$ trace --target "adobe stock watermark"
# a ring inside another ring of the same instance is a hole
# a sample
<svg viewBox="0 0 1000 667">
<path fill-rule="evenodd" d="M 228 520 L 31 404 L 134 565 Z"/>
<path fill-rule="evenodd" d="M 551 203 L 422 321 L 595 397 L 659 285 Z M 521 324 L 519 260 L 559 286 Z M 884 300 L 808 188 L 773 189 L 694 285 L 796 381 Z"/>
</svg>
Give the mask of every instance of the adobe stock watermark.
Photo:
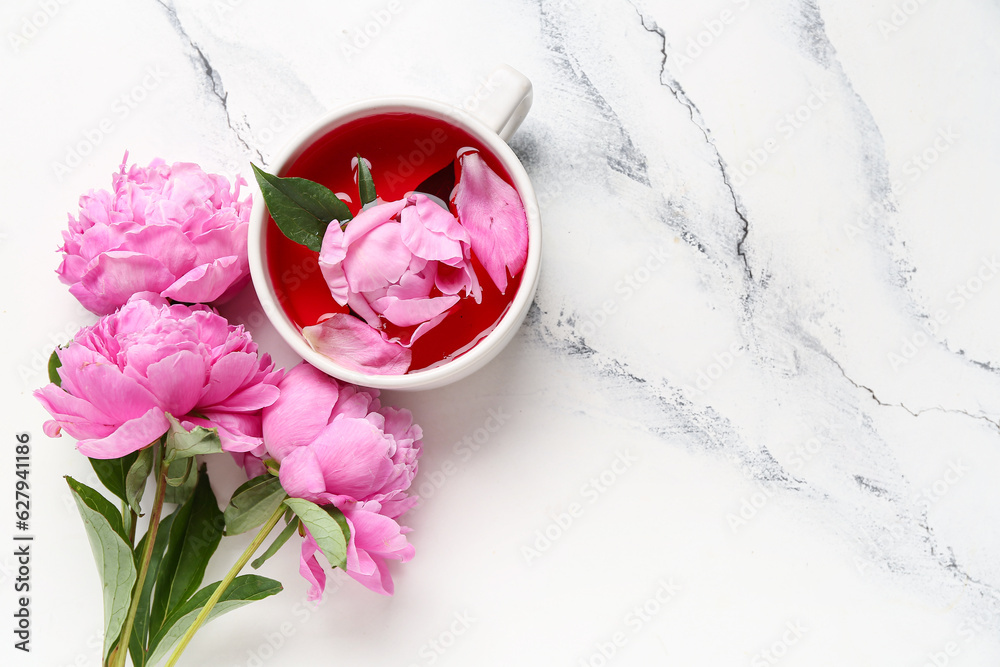
<svg viewBox="0 0 1000 667">
<path fill-rule="evenodd" d="M 371 11 L 362 25 L 356 26 L 353 32 L 344 37 L 341 46 L 341 52 L 345 59 L 349 62 L 355 57 L 359 55 L 378 39 L 404 8 L 401 0 L 390 0 L 383 8 Z"/>
<path fill-rule="evenodd" d="M 418 169 L 434 157 L 450 137 L 446 128 L 436 127 L 425 136 L 413 138 L 412 149 L 404 150 L 398 158 L 398 163 L 389 171 L 381 172 L 386 184 L 391 187 L 406 183 Z M 481 105 L 486 100 L 495 93 L 509 76 L 507 71 L 501 69 L 494 72 L 488 77 L 480 77 L 475 91 L 463 100 L 459 106 L 445 114 L 447 120 L 465 122 Z M 456 155 L 451 159 L 457 159 Z"/>
<path fill-rule="evenodd" d="M 607 323 L 619 310 L 620 306 L 632 299 L 649 281 L 655 273 L 663 268 L 671 258 L 671 253 L 665 246 L 659 246 L 651 250 L 644 260 L 632 271 L 626 274 L 614 284 L 613 288 L 616 298 L 604 300 L 599 308 L 576 320 L 575 329 L 577 334 L 585 339 L 595 333 Z"/>
<path fill-rule="evenodd" d="M 625 628 L 617 630 L 605 639 L 596 642 L 590 654 L 578 660 L 578 667 L 606 667 L 628 644 L 630 640 L 642 632 L 680 591 L 680 587 L 670 578 L 664 577 L 657 582 L 658 587 L 653 594 L 635 606 L 623 617 L 621 624 Z"/>
<path fill-rule="evenodd" d="M 407 667 L 419 667 L 423 665 L 433 665 L 450 649 L 457 643 L 458 639 L 465 635 L 478 621 L 467 609 L 460 612 L 454 612 L 448 625 L 435 636 L 426 641 L 417 652 L 420 662 L 411 662 Z"/>
<path fill-rule="evenodd" d="M 149 95 L 161 85 L 168 75 L 159 65 L 147 66 L 140 80 L 116 98 L 111 105 L 108 114 L 94 125 L 84 130 L 78 140 L 66 146 L 63 161 L 55 161 L 52 165 L 54 175 L 61 181 L 76 168 L 82 164 L 85 157 L 89 155 L 130 116 Z"/>
<path fill-rule="evenodd" d="M 583 517 L 588 506 L 592 506 L 618 482 L 621 478 L 639 459 L 626 449 L 617 451 L 615 459 L 598 474 L 585 482 L 579 490 L 580 500 L 570 502 L 564 511 L 549 515 L 550 521 L 544 528 L 536 530 L 530 544 L 522 545 L 520 552 L 529 566 L 545 553 Z"/>
<path fill-rule="evenodd" d="M 489 409 L 482 425 L 453 445 L 452 455 L 442 461 L 435 470 L 428 472 L 422 470 L 419 476 L 423 479 L 417 488 L 419 502 L 410 512 L 416 511 L 426 501 L 433 497 L 478 453 L 507 422 L 510 418 L 503 408 Z"/>
<path fill-rule="evenodd" d="M 876 26 L 884 40 L 888 40 L 891 35 L 897 32 L 910 21 L 929 0 L 903 0 L 905 1 L 893 5 L 892 11 L 889 16 L 878 20 Z"/>
<path fill-rule="evenodd" d="M 962 621 L 958 626 L 955 637 L 947 642 L 937 650 L 933 650 L 926 653 L 926 659 L 919 667 L 947 667 L 952 664 L 954 659 L 962 655 L 963 650 L 979 636 L 988 632 L 995 632 L 993 628 L 1000 616 L 1000 601 L 994 596 L 986 597 L 987 605 L 981 611 L 977 611 L 973 617 Z M 960 664 L 969 664 L 966 660 Z"/>
<path fill-rule="evenodd" d="M 288 131 L 292 124 L 299 115 L 300 110 L 294 107 L 282 106 L 279 110 L 272 112 L 263 126 L 257 124 L 257 129 L 251 128 L 247 125 L 250 135 L 245 141 L 252 149 L 260 151 Z M 228 161 L 223 167 L 224 175 L 237 174 L 250 169 L 244 157 L 239 159 L 234 158 Z"/>
<path fill-rule="evenodd" d="M 806 100 L 777 121 L 774 128 L 777 135 L 769 137 L 757 148 L 751 150 L 732 175 L 732 186 L 739 187 L 746 183 L 747 179 L 755 175 L 781 148 L 781 141 L 789 141 L 823 108 L 833 95 L 824 85 L 812 90 Z"/>
<path fill-rule="evenodd" d="M 933 481 L 916 491 L 911 499 L 912 503 L 923 512 L 925 517 L 935 505 L 948 495 L 952 488 L 958 484 L 968 471 L 970 467 L 958 457 L 949 461 L 947 466 Z M 907 535 L 907 527 L 900 519 L 884 527 L 883 533 L 874 535 L 862 526 L 860 526 L 863 537 L 862 541 L 873 551 L 887 551 Z M 870 559 L 855 555 L 854 565 L 862 575 L 874 562 Z"/>
<path fill-rule="evenodd" d="M 317 611 L 331 599 L 333 594 L 343 586 L 345 575 L 336 571 L 328 580 L 324 595 L 321 599 L 314 601 L 299 601 L 290 610 L 292 620 L 286 620 L 279 624 L 276 629 L 267 631 L 263 635 L 263 640 L 255 647 L 247 650 L 245 661 L 233 667 L 261 667 L 274 657 L 279 654 L 281 650 L 296 633 L 313 618 Z"/>
<path fill-rule="evenodd" d="M 57 347 L 67 345 L 85 325 L 75 321 L 66 324 L 64 328 L 54 333 L 50 332 L 47 337 L 47 342 L 31 351 L 30 355 L 19 363 L 16 370 L 23 384 L 27 387 L 33 387 L 39 385 L 41 380 L 48 380 L 48 364 L 52 354 Z"/>
<path fill-rule="evenodd" d="M 848 239 L 853 242 L 863 232 L 869 229 L 879 216 L 895 211 L 894 202 L 907 191 L 908 187 L 917 183 L 932 167 L 962 136 L 953 130 L 953 125 L 937 128 L 933 138 L 924 149 L 912 155 L 903 163 L 901 171 L 906 180 L 899 178 L 890 178 L 889 191 L 883 198 L 872 203 L 861 213 L 855 223 L 844 224 L 844 232 Z"/>
<path fill-rule="evenodd" d="M 779 491 L 778 484 L 771 480 L 757 480 L 757 490 L 742 498 L 738 510 L 726 514 L 727 523 L 734 534 L 750 523 Z M 832 422 L 824 417 L 819 427 L 815 429 L 810 437 L 796 444 L 790 451 L 789 464 L 796 471 L 801 471 L 808 463 L 822 452 L 825 446 L 834 441 L 837 432 L 841 428 L 840 424 Z M 742 462 L 734 459 L 733 463 L 742 467 Z"/>
<path fill-rule="evenodd" d="M 952 317 L 967 306 L 1000 272 L 1000 262 L 995 255 L 982 258 L 974 274 L 948 292 L 945 300 L 949 307 L 937 309 L 921 323 L 921 327 L 903 338 L 896 349 L 887 353 L 887 360 L 891 368 L 895 371 L 912 361 L 924 347 L 933 341 L 939 340 L 939 335 L 944 327 L 952 321 Z"/>
<path fill-rule="evenodd" d="M 791 647 L 796 646 L 808 630 L 800 621 L 788 621 L 785 625 L 785 629 L 781 636 L 764 649 L 754 655 L 751 660 L 750 667 L 769 667 L 777 664 L 786 657 Z"/>
<path fill-rule="evenodd" d="M 752 5 L 752 0 L 731 0 L 732 4 L 736 6 L 737 11 L 726 9 L 721 10 L 716 18 L 705 20 L 701 23 L 704 29 L 689 37 L 683 49 L 675 52 L 674 57 L 678 64 L 678 70 L 681 74 L 686 67 L 692 64 L 711 48 L 730 26 L 734 24 L 741 13 L 747 10 Z"/>
<path fill-rule="evenodd" d="M 14 53 L 18 53 L 47 26 L 52 19 L 61 11 L 62 7 L 68 4 L 72 0 L 40 0 L 36 3 L 38 9 L 21 17 L 17 31 L 8 32 L 8 40 Z"/>
<path fill-rule="evenodd" d="M 99 659 L 103 645 L 103 630 L 89 635 L 84 643 L 86 651 L 81 651 L 72 662 L 67 663 L 63 663 L 58 667 L 101 667 L 101 663 Z"/>
<path fill-rule="evenodd" d="M 214 0 L 212 5 L 218 19 L 222 20 L 230 18 L 228 15 L 233 11 L 243 5 L 247 0 Z"/>
<path fill-rule="evenodd" d="M 685 385 L 684 389 L 691 395 L 700 397 L 714 385 L 735 363 L 745 352 L 745 347 L 735 341 L 725 351 L 713 353 L 713 360 L 704 368 L 698 370 L 695 380 L 694 385 Z"/>
</svg>

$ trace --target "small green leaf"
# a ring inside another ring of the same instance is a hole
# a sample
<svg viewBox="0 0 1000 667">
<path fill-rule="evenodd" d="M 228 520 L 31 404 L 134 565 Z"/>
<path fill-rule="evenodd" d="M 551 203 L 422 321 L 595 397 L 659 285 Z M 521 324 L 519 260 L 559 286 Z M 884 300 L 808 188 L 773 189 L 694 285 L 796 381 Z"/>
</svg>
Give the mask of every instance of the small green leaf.
<svg viewBox="0 0 1000 667">
<path fill-rule="evenodd" d="M 358 182 L 360 199 L 363 206 L 375 201 L 377 197 L 375 187 L 367 162 L 358 153 L 357 157 L 358 163 Z"/>
<path fill-rule="evenodd" d="M 104 607 L 104 643 L 102 656 L 106 658 L 119 637 L 131 602 L 131 595 L 137 576 L 132 549 L 126 540 L 110 522 L 105 512 L 94 508 L 94 496 L 97 492 L 67 476 L 67 481 L 84 522 L 102 583 Z M 122 520 L 118 516 L 119 528 Z"/>
<path fill-rule="evenodd" d="M 165 501 L 169 503 L 182 504 L 189 499 L 196 486 L 198 475 L 195 471 L 194 458 L 178 459 L 168 466 L 168 483 L 165 490 Z M 176 482 L 185 472 L 189 473 L 178 486 L 172 486 L 171 480 Z"/>
<path fill-rule="evenodd" d="M 352 218 L 349 209 L 333 192 L 321 184 L 301 178 L 283 178 L 269 174 L 251 165 L 270 215 L 284 235 L 294 242 L 319 252 L 321 248 L 323 237 L 330 222 L 336 220 L 342 223 Z"/>
<path fill-rule="evenodd" d="M 140 502 L 145 491 L 147 479 L 153 467 L 154 449 L 151 445 L 140 451 L 127 472 L 125 479 L 125 488 L 126 494 L 124 499 L 135 514 L 141 514 Z"/>
<path fill-rule="evenodd" d="M 201 589 L 189 600 L 166 619 L 163 626 L 150 643 L 150 656 L 147 664 L 153 665 L 162 660 L 190 627 L 201 610 L 221 582 L 214 582 Z M 277 581 L 256 575 L 244 575 L 235 578 L 212 609 L 207 618 L 206 623 L 227 612 L 275 594 L 282 590 L 282 585 Z"/>
<path fill-rule="evenodd" d="M 346 521 L 341 521 L 334 517 L 338 514 L 343 518 L 339 510 L 334 508 L 326 509 L 302 498 L 289 498 L 284 501 L 286 505 L 292 509 L 309 531 L 332 567 L 344 568 L 346 564 L 346 551 L 349 538 L 349 532 Z"/>
<path fill-rule="evenodd" d="M 124 541 L 129 542 L 119 509 L 96 490 L 68 476 L 66 480 L 74 494 L 91 510 L 97 512 L 103 516 L 112 528 Z"/>
<path fill-rule="evenodd" d="M 62 364 L 57 354 L 58 348 L 52 352 L 48 362 L 48 375 L 50 382 L 61 388 L 61 378 L 58 371 Z"/>
<path fill-rule="evenodd" d="M 112 459 L 89 459 L 92 466 L 99 479 L 108 490 L 123 501 L 128 502 L 126 492 L 126 475 L 140 453 L 134 452 L 123 457 Z"/>
<path fill-rule="evenodd" d="M 234 535 L 248 531 L 264 523 L 280 505 L 287 496 L 278 478 L 265 473 L 245 483 L 235 491 L 225 512 L 226 535 Z"/>
<path fill-rule="evenodd" d="M 222 536 L 223 518 L 216 501 L 203 466 L 199 472 L 197 485 L 193 494 L 177 512 L 171 529 L 167 549 L 159 568 L 150 616 L 150 633 L 158 632 L 164 619 L 190 597 L 201 584 L 208 561 L 217 548 Z"/>
<path fill-rule="evenodd" d="M 174 417 L 167 412 L 167 418 L 171 425 L 166 438 L 164 460 L 169 463 L 182 458 L 192 457 L 201 454 L 222 453 L 221 443 L 216 428 L 208 429 L 197 425 L 189 431 Z"/>
<path fill-rule="evenodd" d="M 169 541 L 170 532 L 176 511 L 161 520 L 151 555 L 149 566 L 135 616 L 129 650 L 135 667 L 144 667 L 148 651 L 150 602 L 160 563 Z M 148 533 L 139 542 L 134 550 L 136 567 L 139 567 Z"/>
<path fill-rule="evenodd" d="M 251 565 L 254 569 L 258 569 L 265 562 L 277 553 L 277 552 L 288 540 L 299 526 L 299 520 L 295 518 L 287 524 L 287 525 L 263 554 L 252 562 Z"/>
</svg>

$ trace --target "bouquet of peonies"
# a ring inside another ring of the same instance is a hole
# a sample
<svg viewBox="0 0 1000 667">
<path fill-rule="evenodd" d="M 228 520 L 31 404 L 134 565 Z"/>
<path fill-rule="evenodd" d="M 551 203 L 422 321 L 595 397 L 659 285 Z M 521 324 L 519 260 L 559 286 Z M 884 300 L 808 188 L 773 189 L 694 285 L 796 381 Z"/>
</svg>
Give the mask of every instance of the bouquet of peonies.
<svg viewBox="0 0 1000 667">
<path fill-rule="evenodd" d="M 248 280 L 246 227 L 251 201 L 239 197 L 240 186 L 191 164 L 154 161 L 146 168 L 121 166 L 110 191 L 93 191 L 81 197 L 78 218 L 69 217 L 58 274 L 83 305 L 102 317 L 52 354 L 49 367 L 50 383 L 34 394 L 53 418 L 43 426 L 47 436 L 71 435 L 114 500 L 70 477 L 66 478 L 85 525 L 103 584 L 105 633 L 101 661 L 107 667 L 156 665 L 174 665 L 195 632 L 210 618 L 281 591 L 278 581 L 241 572 L 280 523 L 283 529 L 252 565 L 258 567 L 297 534 L 301 543 L 301 574 L 310 582 L 309 599 L 317 599 L 325 589 L 326 567 L 341 568 L 369 589 L 387 595 L 394 591 L 387 561 L 410 561 L 414 552 L 398 519 L 418 500 L 408 492 L 417 469 L 422 433 L 407 410 L 381 406 L 377 392 L 343 384 L 303 363 L 286 373 L 262 354 L 242 326 L 233 326 L 208 305 L 233 296 Z M 249 476 L 221 511 L 197 456 L 232 455 Z M 221 581 L 202 585 L 206 567 L 223 537 L 254 530 L 257 535 Z M 144 494 L 151 475 L 155 481 L 152 500 Z M 141 535 L 139 517 L 148 517 Z"/>
</svg>

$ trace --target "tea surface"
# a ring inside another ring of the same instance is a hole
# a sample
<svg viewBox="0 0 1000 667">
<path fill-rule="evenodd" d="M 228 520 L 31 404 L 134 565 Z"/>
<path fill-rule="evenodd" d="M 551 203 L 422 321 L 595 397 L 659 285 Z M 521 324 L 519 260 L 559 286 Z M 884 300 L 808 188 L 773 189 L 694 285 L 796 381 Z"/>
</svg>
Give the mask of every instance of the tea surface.
<svg viewBox="0 0 1000 667">
<path fill-rule="evenodd" d="M 470 147 L 478 149 L 486 162 L 499 176 L 513 186 L 509 175 L 495 157 L 471 135 L 441 120 L 410 113 L 389 113 L 370 116 L 350 122 L 324 136 L 302 153 L 280 176 L 305 178 L 323 184 L 337 194 L 346 193 L 351 199 L 347 204 L 354 216 L 361 210 L 352 162 L 358 154 L 368 160 L 378 196 L 386 202 L 401 199 L 431 176 L 454 162 L 459 148 Z M 482 304 L 464 297 L 441 323 L 415 341 L 410 348 L 413 355 L 410 372 L 436 366 L 467 351 L 494 328 L 508 308 L 521 282 L 520 274 L 509 281 L 505 294 L 501 294 L 474 255 L 473 264 L 483 292 Z M 290 319 L 300 327 L 315 325 L 326 314 L 349 311 L 334 300 L 319 269 L 317 253 L 286 238 L 269 216 L 266 237 L 269 269 L 278 299 Z"/>
</svg>

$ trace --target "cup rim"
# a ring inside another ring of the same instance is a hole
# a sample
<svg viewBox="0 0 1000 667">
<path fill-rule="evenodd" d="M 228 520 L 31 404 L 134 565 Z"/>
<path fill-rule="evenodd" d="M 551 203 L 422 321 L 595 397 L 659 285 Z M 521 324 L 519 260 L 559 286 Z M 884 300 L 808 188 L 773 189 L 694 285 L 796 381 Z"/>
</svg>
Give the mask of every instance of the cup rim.
<svg viewBox="0 0 1000 667">
<path fill-rule="evenodd" d="M 262 198 L 256 196 L 250 217 L 248 254 L 252 281 L 264 312 L 283 340 L 303 359 L 320 370 L 343 381 L 368 387 L 393 390 L 412 390 L 436 388 L 464 378 L 490 361 L 514 336 L 527 313 L 537 288 L 541 253 L 541 231 L 537 199 L 525 169 L 506 142 L 494 131 L 467 110 L 435 100 L 414 96 L 384 96 L 343 105 L 320 116 L 286 145 L 268 168 L 277 175 L 302 154 L 308 146 L 338 126 L 363 117 L 387 113 L 413 113 L 433 117 L 458 127 L 480 140 L 501 162 L 511 178 L 524 206 L 528 225 L 528 254 L 518 290 L 496 327 L 470 349 L 456 358 L 436 367 L 399 375 L 368 374 L 344 367 L 313 349 L 280 304 L 266 264 L 267 250 L 267 210 Z"/>
</svg>

